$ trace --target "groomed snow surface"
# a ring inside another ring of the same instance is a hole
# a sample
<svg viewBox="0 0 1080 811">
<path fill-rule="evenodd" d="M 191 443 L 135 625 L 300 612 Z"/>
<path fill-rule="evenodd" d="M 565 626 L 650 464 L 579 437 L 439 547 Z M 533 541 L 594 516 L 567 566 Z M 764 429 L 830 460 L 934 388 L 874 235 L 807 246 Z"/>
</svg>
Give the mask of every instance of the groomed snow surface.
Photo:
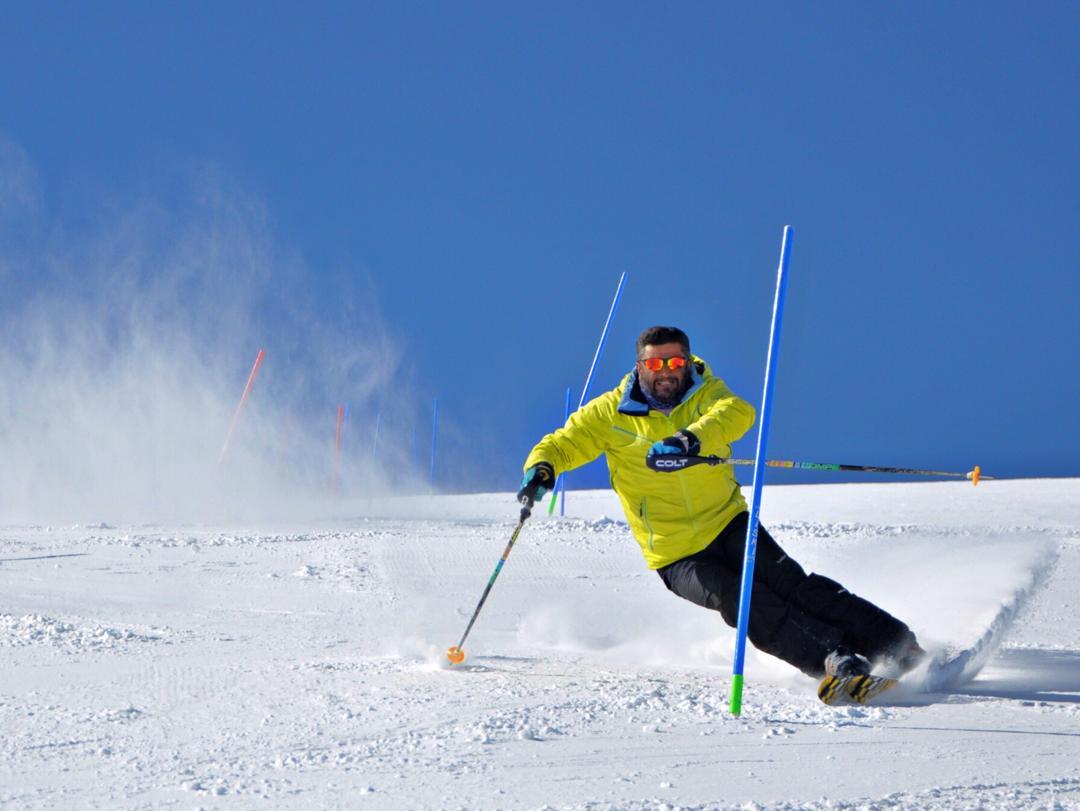
<svg viewBox="0 0 1080 811">
<path fill-rule="evenodd" d="M 570 493 L 567 518 L 549 518 L 541 508 L 526 525 L 465 646 L 467 662 L 449 669 L 443 651 L 457 642 L 514 527 L 517 510 L 511 495 L 419 497 L 338 506 L 338 518 L 298 527 L 133 526 L 0 527 L 0 804 L 16 808 L 273 807 L 330 808 L 1052 808 L 1080 806 L 1080 480 L 768 487 L 762 521 L 805 567 L 832 576 L 906 620 L 929 648 L 966 648 L 983 641 L 981 670 L 943 692 L 926 692 L 917 674 L 889 705 L 831 708 L 817 702 L 814 682 L 776 659 L 749 650 L 742 717 L 727 710 L 734 634 L 717 615 L 676 598 L 646 569 L 611 492 Z"/>
</svg>

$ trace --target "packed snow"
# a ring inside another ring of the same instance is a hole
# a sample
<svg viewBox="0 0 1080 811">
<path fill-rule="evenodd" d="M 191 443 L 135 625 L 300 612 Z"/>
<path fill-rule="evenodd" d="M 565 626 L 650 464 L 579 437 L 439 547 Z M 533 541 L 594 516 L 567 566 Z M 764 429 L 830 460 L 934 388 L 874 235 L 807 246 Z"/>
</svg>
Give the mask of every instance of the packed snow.
<svg viewBox="0 0 1080 811">
<path fill-rule="evenodd" d="M 742 716 L 727 711 L 734 635 L 719 616 L 673 597 L 645 566 L 611 492 L 570 492 L 565 519 L 538 509 L 527 523 L 464 647 L 466 662 L 451 667 L 443 653 L 458 641 L 517 521 L 513 495 L 425 496 L 339 504 L 318 523 L 268 526 L 124 525 L 104 514 L 81 526 L 0 526 L 0 804 L 21 808 L 253 807 L 650 809 L 655 808 L 1080 808 L 1080 479 L 960 483 L 862 484 L 769 487 L 764 494 L 762 522 L 805 567 L 834 577 L 907 621 L 930 650 L 969 651 L 963 675 L 935 685 L 923 669 L 874 706 L 827 707 L 816 700 L 815 683 L 782 662 L 749 650 Z"/>
</svg>

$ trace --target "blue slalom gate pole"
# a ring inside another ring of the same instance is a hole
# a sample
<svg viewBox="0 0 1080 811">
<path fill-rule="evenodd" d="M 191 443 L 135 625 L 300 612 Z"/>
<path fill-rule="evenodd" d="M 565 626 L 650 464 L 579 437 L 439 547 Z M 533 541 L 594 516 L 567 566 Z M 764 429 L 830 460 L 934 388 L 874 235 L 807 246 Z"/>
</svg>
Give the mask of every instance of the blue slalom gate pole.
<svg viewBox="0 0 1080 811">
<path fill-rule="evenodd" d="M 627 274 L 622 271 L 610 310 L 604 325 L 600 339 L 586 378 L 578 405 L 579 409 L 585 404 L 594 373 L 600 356 L 604 348 L 612 321 L 620 301 Z M 548 510 L 549 516 L 554 512 L 555 498 L 554 489 Z M 556 488 L 562 477 L 561 475 L 556 482 Z"/>
<path fill-rule="evenodd" d="M 791 252 L 792 230 L 790 226 L 784 226 L 783 235 L 767 361 L 754 469 L 752 496 L 745 546 L 745 554 L 742 575 L 730 707 L 731 713 L 737 716 L 741 714 L 745 653 L 749 620 L 761 497 L 766 465 L 766 451 L 771 415 L 776 367 L 786 289 L 787 270 Z"/>
<path fill-rule="evenodd" d="M 377 456 L 381 425 L 381 411 L 376 413 L 377 414 L 373 437 L 372 454 L 373 456 Z"/>
<path fill-rule="evenodd" d="M 567 474 L 563 474 L 558 484 L 560 488 L 560 517 L 565 517 L 565 504 L 567 480 Z M 565 413 L 564 420 L 568 420 L 570 415 L 571 399 L 571 389 L 569 386 L 566 391 L 565 406 Z"/>
<path fill-rule="evenodd" d="M 436 397 L 433 402 L 432 434 L 431 441 L 431 454 L 429 476 L 429 487 L 434 490 L 435 478 L 435 470 L 437 439 L 438 409 L 438 401 Z"/>
</svg>

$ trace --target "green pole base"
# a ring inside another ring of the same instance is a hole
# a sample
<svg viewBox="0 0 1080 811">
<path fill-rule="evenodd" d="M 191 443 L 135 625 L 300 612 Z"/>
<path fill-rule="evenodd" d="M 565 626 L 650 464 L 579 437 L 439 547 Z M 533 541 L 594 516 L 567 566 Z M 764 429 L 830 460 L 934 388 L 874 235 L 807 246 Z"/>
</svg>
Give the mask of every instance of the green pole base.
<svg viewBox="0 0 1080 811">
<path fill-rule="evenodd" d="M 548 511 L 549 516 L 553 515 L 557 498 L 558 490 L 561 478 L 561 474 L 555 478 L 556 480 L 551 490 L 551 496 Z"/>
<path fill-rule="evenodd" d="M 732 715 L 737 716 L 741 715 L 743 683 L 743 674 L 734 674 L 732 681 L 732 689 L 730 699 L 730 711 Z"/>
</svg>

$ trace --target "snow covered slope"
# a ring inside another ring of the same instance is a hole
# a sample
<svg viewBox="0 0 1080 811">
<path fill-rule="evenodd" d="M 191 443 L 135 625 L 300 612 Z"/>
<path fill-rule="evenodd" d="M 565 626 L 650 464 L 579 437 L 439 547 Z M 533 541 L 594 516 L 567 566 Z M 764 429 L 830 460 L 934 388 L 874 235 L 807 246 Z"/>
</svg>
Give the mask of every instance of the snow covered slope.
<svg viewBox="0 0 1080 811">
<path fill-rule="evenodd" d="M 538 515 L 527 524 L 467 643 L 465 665 L 449 670 L 441 653 L 459 638 L 515 523 L 516 509 L 510 494 L 406 499 L 338 506 L 338 517 L 305 526 L 244 527 L 138 526 L 0 527 L 0 804 L 21 808 L 68 807 L 628 808 L 821 807 L 957 808 L 1080 807 L 1080 479 L 1013 482 L 788 486 L 766 489 L 762 521 L 804 566 L 830 575 L 902 617 L 934 648 L 980 647 L 967 676 L 943 692 L 911 691 L 885 706 L 828 708 L 816 701 L 813 682 L 781 662 L 749 651 L 743 717 L 726 712 L 733 634 L 716 615 L 673 597 L 644 565 L 610 492 L 571 493 L 565 520 Z"/>
</svg>

